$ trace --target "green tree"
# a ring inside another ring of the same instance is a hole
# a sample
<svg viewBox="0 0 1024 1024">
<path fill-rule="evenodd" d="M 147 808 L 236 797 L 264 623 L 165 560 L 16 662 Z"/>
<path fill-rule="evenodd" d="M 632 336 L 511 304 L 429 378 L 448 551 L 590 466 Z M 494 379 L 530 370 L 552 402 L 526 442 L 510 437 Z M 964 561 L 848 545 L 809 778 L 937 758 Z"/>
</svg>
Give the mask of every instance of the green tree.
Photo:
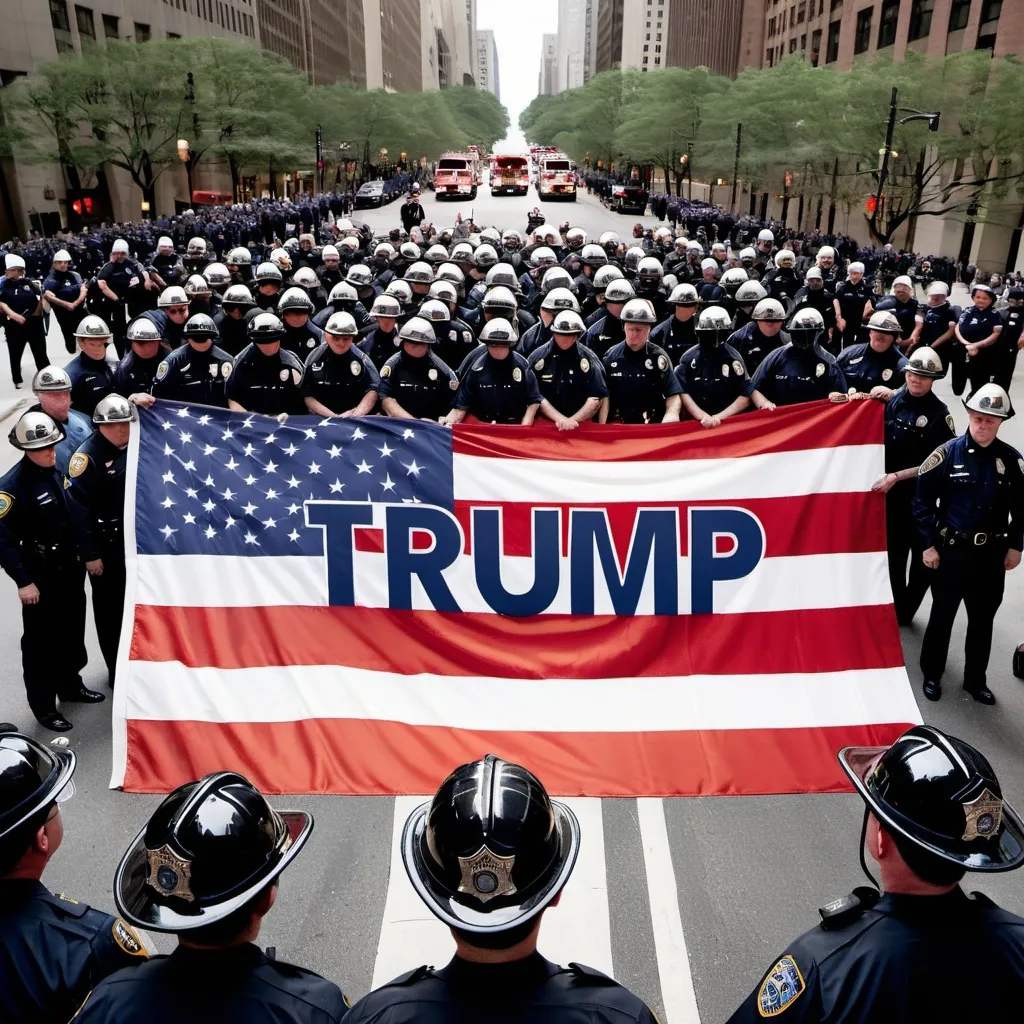
<svg viewBox="0 0 1024 1024">
<path fill-rule="evenodd" d="M 508 112 L 491 92 L 468 86 L 456 86 L 430 95 L 436 95 L 448 110 L 454 122 L 465 135 L 467 144 L 474 144 L 487 152 L 492 152 L 495 143 L 506 137 L 510 123 Z"/>
</svg>

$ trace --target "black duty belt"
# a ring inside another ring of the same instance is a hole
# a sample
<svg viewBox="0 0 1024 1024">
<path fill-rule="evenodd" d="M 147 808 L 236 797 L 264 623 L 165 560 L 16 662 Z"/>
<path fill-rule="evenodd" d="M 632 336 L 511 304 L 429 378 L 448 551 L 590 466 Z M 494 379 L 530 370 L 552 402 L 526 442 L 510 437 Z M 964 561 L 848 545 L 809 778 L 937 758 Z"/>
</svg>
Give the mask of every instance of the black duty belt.
<svg viewBox="0 0 1024 1024">
<path fill-rule="evenodd" d="M 1008 539 L 1008 533 L 982 532 L 968 532 L 946 527 L 939 530 L 946 546 L 968 545 L 981 548 L 991 542 Z"/>
</svg>

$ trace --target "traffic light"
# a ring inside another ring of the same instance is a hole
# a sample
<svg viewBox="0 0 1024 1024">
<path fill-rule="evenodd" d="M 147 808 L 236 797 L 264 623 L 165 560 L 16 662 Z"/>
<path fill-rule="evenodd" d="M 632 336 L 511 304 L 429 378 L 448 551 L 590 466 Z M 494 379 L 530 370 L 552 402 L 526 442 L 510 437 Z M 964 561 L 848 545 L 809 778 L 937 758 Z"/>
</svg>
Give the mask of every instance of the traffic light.
<svg viewBox="0 0 1024 1024">
<path fill-rule="evenodd" d="M 865 203 L 865 212 L 872 215 L 877 209 L 877 197 L 873 195 L 868 197 Z"/>
</svg>

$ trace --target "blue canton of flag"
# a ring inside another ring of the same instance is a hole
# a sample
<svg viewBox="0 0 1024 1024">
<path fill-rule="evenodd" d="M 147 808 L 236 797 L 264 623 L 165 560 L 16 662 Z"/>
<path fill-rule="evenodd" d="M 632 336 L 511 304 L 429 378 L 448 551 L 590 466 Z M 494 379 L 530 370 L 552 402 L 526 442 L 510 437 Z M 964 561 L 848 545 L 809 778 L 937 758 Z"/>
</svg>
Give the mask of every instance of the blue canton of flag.
<svg viewBox="0 0 1024 1024">
<path fill-rule="evenodd" d="M 386 503 L 421 502 L 453 509 L 453 478 L 451 430 L 421 420 L 395 420 L 382 417 L 321 419 L 313 416 L 290 417 L 285 424 L 261 415 L 163 401 L 140 412 L 135 519 L 136 544 L 139 554 L 322 555 L 324 531 L 306 526 L 302 503 L 309 500 L 364 501 Z"/>
</svg>

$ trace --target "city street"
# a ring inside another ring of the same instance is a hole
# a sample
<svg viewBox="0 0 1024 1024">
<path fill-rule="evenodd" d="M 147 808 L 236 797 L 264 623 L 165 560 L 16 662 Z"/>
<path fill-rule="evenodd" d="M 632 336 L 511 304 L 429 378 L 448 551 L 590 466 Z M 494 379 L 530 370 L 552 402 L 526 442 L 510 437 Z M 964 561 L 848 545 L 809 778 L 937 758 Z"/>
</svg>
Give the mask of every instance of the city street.
<svg viewBox="0 0 1024 1024">
<path fill-rule="evenodd" d="M 718 1022 L 726 1018 L 795 935 L 818 922 L 817 908 L 865 882 L 858 865 L 857 846 L 863 804 L 847 794 L 653 800 L 573 799 L 583 830 L 583 853 L 561 901 L 546 917 L 539 949 L 554 960 L 581 962 L 610 972 L 645 999 L 663 1022 Z M 425 962 L 441 964 L 452 947 L 443 927 L 426 912 L 407 881 L 394 845 L 415 797 L 274 797 L 278 808 L 300 807 L 314 812 L 317 827 L 305 851 L 285 875 L 276 906 L 266 921 L 259 943 L 276 947 L 278 955 L 336 980 L 353 1000 L 392 976 Z M 62 807 L 66 837 L 44 880 L 53 890 L 112 911 L 111 885 L 117 862 L 161 797 L 110 791 L 110 693 L 90 620 L 86 685 L 109 695 L 103 705 L 66 707 L 75 729 L 67 735 L 79 758 L 75 799 Z M 943 700 L 934 705 L 921 698 L 918 660 L 929 604 L 901 634 L 909 672 L 925 720 L 975 744 L 993 761 L 1009 801 L 1024 809 L 1024 683 L 1011 676 L 1012 648 L 1023 639 L 1024 568 L 1011 574 L 996 623 L 989 683 L 999 702 L 994 708 L 976 704 L 960 689 L 965 617 L 957 620 Z M 628 240 L 634 224 L 654 225 L 655 217 L 613 214 L 582 189 L 576 203 L 540 203 L 537 196 L 493 198 L 485 187 L 473 202 L 437 202 L 429 190 L 422 195 L 428 221 L 439 229 L 471 214 L 477 225 L 526 231 L 528 211 L 539 205 L 548 223 L 581 226 L 593 237 L 612 229 Z M 54 737 L 34 723 L 26 702 L 20 668 L 20 611 L 14 583 L 4 576 L 0 590 L 0 662 L 7 667 L 0 695 L 0 715 L 46 743 Z M 1013 874 L 965 880 L 1017 914 L 1024 913 L 1024 891 Z M 33 402 L 29 389 L 14 391 L 6 366 L 0 373 L 0 410 L 4 437 L 14 423 L 13 405 Z M 383 209 L 355 213 L 381 233 L 399 223 L 399 201 Z M 944 380 L 935 387 L 963 431 L 967 418 Z M 1024 449 L 1024 416 L 1007 422 L 999 436 Z M 53 322 L 48 353 L 58 365 L 69 359 Z M 0 442 L 0 472 L 14 464 L 17 452 Z M 1020 367 L 1011 396 L 1024 402 Z M 62 643 L 62 623 L 52 622 L 53 644 Z M 157 935 L 156 946 L 167 952 L 174 939 Z M 967 293 L 958 285 L 952 301 L 964 303 Z M 33 368 L 26 352 L 24 375 L 31 382 Z"/>
</svg>

